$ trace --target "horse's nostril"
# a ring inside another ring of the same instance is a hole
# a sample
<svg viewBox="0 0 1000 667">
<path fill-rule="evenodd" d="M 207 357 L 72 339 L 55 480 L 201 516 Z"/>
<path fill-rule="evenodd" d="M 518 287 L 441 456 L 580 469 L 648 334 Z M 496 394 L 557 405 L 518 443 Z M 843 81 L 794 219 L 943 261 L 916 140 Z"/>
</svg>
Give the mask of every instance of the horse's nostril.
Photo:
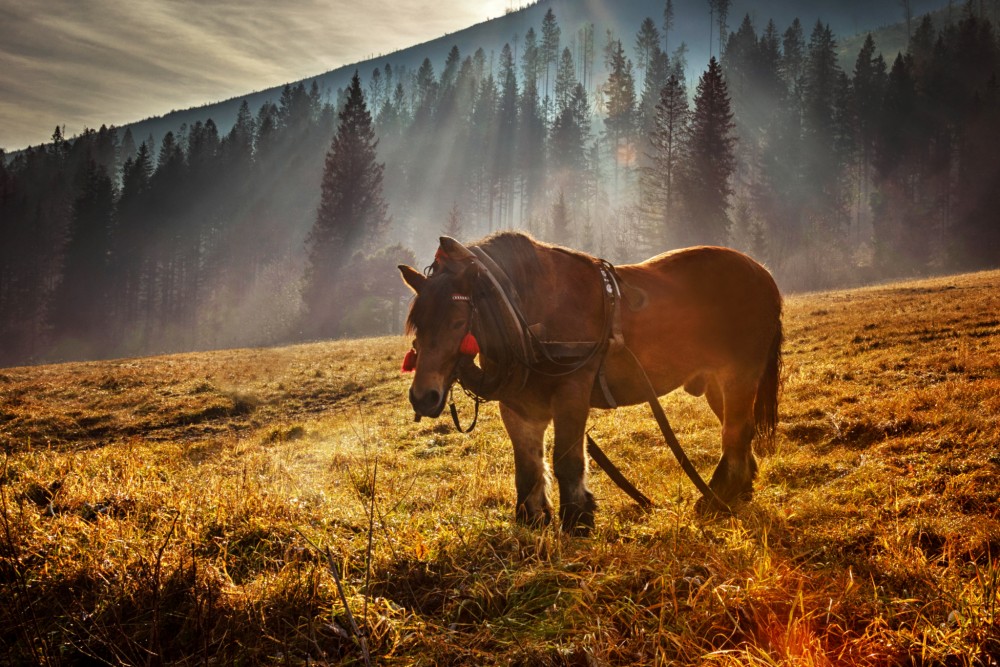
<svg viewBox="0 0 1000 667">
<path fill-rule="evenodd" d="M 439 391 L 433 390 L 427 393 L 424 400 L 425 405 L 430 408 L 434 408 L 440 403 L 441 395 Z"/>
<path fill-rule="evenodd" d="M 410 401 L 417 413 L 427 416 L 437 416 L 442 399 L 443 394 L 438 390 L 430 390 L 418 397 L 411 388 L 410 395 Z"/>
</svg>

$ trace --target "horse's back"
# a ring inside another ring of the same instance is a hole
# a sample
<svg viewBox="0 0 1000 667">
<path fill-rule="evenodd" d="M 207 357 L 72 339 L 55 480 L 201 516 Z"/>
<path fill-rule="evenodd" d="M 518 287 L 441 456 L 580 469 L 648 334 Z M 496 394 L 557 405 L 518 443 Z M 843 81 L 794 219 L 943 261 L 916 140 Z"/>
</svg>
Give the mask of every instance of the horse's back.
<svg viewBox="0 0 1000 667">
<path fill-rule="evenodd" d="M 618 271 L 626 281 L 646 289 L 653 305 L 658 301 L 673 302 L 697 302 L 711 296 L 710 303 L 702 303 L 706 307 L 716 307 L 741 310 L 740 304 L 752 307 L 755 313 L 761 314 L 760 307 L 769 314 L 780 315 L 781 297 L 773 278 L 766 268 L 744 253 L 728 248 L 712 246 L 697 246 L 663 253 L 638 264 L 620 266 Z"/>
<path fill-rule="evenodd" d="M 768 270 L 745 254 L 731 249 L 709 245 L 667 252 L 640 263 L 616 267 L 623 282 L 644 292 L 643 305 L 638 309 L 623 308 L 623 322 L 626 341 L 654 374 L 664 376 L 663 390 L 679 385 L 698 373 L 723 371 L 758 373 L 767 357 L 775 338 L 781 335 L 781 295 Z"/>
</svg>

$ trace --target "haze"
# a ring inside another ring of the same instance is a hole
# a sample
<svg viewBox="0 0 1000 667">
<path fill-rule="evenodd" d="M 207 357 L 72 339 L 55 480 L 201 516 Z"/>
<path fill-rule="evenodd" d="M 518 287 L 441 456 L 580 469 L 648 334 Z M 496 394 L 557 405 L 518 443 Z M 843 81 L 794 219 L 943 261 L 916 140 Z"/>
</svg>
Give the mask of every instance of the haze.
<svg viewBox="0 0 1000 667">
<path fill-rule="evenodd" d="M 503 14 L 507 0 L 458 1 L 372 0 L 363 3 L 346 0 L 300 0 L 278 3 L 267 0 L 46 0 L 39 2 L 0 0 L 0 148 L 13 150 L 47 141 L 56 125 L 65 126 L 67 136 L 105 124 L 119 125 L 168 112 L 224 99 L 311 76 L 379 54 L 410 46 Z"/>
</svg>

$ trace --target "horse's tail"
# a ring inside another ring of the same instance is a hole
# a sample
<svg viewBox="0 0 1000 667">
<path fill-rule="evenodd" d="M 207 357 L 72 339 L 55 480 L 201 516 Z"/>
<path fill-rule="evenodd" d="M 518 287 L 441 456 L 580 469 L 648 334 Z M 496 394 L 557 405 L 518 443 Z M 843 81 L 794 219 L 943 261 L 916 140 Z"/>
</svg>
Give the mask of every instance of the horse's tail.
<svg viewBox="0 0 1000 667">
<path fill-rule="evenodd" d="M 779 316 L 776 330 L 772 340 L 764 371 L 758 382 L 754 405 L 755 449 L 758 454 L 763 455 L 773 453 L 775 446 L 775 440 L 778 418 L 778 397 L 781 385 L 782 357 L 781 349 L 783 338 L 782 324 Z"/>
</svg>

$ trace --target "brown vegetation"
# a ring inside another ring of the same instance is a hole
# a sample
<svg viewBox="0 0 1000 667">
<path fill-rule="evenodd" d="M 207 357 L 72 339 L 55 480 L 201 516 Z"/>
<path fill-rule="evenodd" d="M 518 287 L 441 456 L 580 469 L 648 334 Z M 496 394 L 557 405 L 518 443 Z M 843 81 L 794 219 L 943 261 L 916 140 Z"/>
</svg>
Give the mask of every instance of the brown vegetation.
<svg viewBox="0 0 1000 667">
<path fill-rule="evenodd" d="M 0 370 L 0 642 L 0 660 L 11 664 L 330 663 L 363 661 L 325 558 L 312 546 L 329 547 L 343 575 L 347 598 L 378 664 L 657 664 L 770 665 L 994 664 L 1000 649 L 1000 519 L 1000 272 L 788 298 L 783 413 L 777 452 L 762 462 L 756 497 L 733 518 L 702 519 L 693 511 L 694 492 L 659 439 L 654 421 L 640 408 L 593 414 L 594 434 L 627 475 L 659 505 L 643 516 L 597 471 L 592 486 L 603 506 L 594 538 L 579 539 L 513 525 L 513 461 L 501 423 L 489 407 L 472 437 L 457 435 L 445 420 L 413 423 L 397 366 L 407 344 L 399 338 Z M 674 394 L 663 401 L 682 443 L 704 473 L 718 456 L 718 427 L 704 401 Z M 366 559 L 371 506 L 375 512 L 371 557 Z"/>
</svg>

